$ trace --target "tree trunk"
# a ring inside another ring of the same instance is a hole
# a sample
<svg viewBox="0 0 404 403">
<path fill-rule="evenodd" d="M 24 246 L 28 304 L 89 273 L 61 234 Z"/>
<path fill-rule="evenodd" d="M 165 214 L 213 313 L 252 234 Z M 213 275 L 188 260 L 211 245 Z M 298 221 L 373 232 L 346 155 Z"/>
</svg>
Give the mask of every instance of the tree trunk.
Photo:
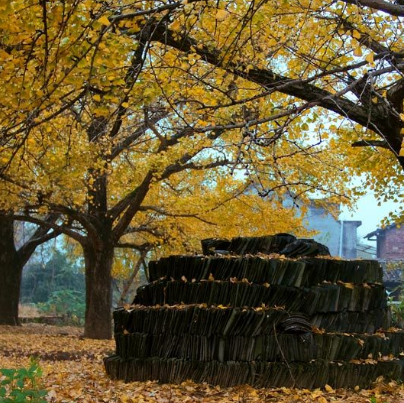
<svg viewBox="0 0 404 403">
<path fill-rule="evenodd" d="M 19 325 L 18 310 L 23 263 L 15 246 L 14 239 L 14 221 L 4 215 L 0 215 L 0 324 L 7 325 Z"/>
<path fill-rule="evenodd" d="M 128 280 L 124 282 L 123 290 L 122 291 L 119 299 L 118 306 L 122 306 L 127 302 L 126 300 L 127 296 L 136 276 L 139 272 L 140 269 L 142 265 L 146 268 L 145 258 L 147 255 L 147 253 L 151 249 L 147 248 L 141 252 L 141 255 L 138 260 Z"/>
<path fill-rule="evenodd" d="M 112 335 L 111 310 L 112 300 L 112 275 L 111 277 L 114 249 L 112 242 L 103 242 L 101 246 L 95 248 L 88 246 L 84 248 L 86 287 L 86 307 L 84 336 L 93 339 L 110 339 Z"/>
</svg>

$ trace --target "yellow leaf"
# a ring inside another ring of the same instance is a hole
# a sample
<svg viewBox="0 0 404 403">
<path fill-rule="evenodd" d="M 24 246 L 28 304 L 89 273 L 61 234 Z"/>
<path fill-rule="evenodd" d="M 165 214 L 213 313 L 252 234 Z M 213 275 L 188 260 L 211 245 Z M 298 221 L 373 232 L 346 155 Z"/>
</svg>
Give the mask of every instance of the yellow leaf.
<svg viewBox="0 0 404 403">
<path fill-rule="evenodd" d="M 214 281 L 214 277 L 212 273 L 210 273 L 208 279 L 210 281 Z"/>
<path fill-rule="evenodd" d="M 95 94 L 93 97 L 94 100 L 98 102 L 101 101 L 101 96 L 99 94 Z"/>
<path fill-rule="evenodd" d="M 123 106 L 121 107 L 128 108 L 129 107 L 129 103 L 127 102 L 125 102 L 121 104 Z"/>
<path fill-rule="evenodd" d="M 399 154 L 399 156 L 402 156 L 400 157 L 404 156 L 404 148 L 401 148 Z"/>
<path fill-rule="evenodd" d="M 362 50 L 360 46 L 357 46 L 354 50 L 353 54 L 358 57 L 362 56 Z"/>
<path fill-rule="evenodd" d="M 216 14 L 216 18 L 218 21 L 222 21 L 226 19 L 229 13 L 225 10 L 218 10 Z"/>
<path fill-rule="evenodd" d="M 318 402 L 323 403 L 328 403 L 327 399 L 325 397 L 321 396 L 317 399 Z"/>
<path fill-rule="evenodd" d="M 99 20 L 98 18 L 98 22 L 99 22 L 104 25 L 107 26 L 109 26 L 111 24 L 109 20 L 106 16 L 102 16 Z"/>
<path fill-rule="evenodd" d="M 373 63 L 374 61 L 374 54 L 372 53 L 370 53 L 366 56 L 365 60 L 369 63 Z"/>
<path fill-rule="evenodd" d="M 311 397 L 316 398 L 318 398 L 323 395 L 323 393 L 320 389 L 316 389 L 311 393 Z"/>
<path fill-rule="evenodd" d="M 357 364 L 361 364 L 361 361 L 356 359 L 353 359 L 349 361 L 350 363 Z"/>
<path fill-rule="evenodd" d="M 96 108 L 93 109 L 93 111 L 94 115 L 99 116 L 107 116 L 109 113 L 109 109 L 107 107 L 103 106 Z"/>
<path fill-rule="evenodd" d="M 360 39 L 361 38 L 361 34 L 356 30 L 353 30 L 352 36 L 356 39 Z"/>
<path fill-rule="evenodd" d="M 173 22 L 170 27 L 173 31 L 179 31 L 181 29 L 181 25 L 179 21 L 177 20 Z"/>
<path fill-rule="evenodd" d="M 329 393 L 334 393 L 335 391 L 330 385 L 326 384 L 324 388 L 325 388 L 325 390 Z"/>
<path fill-rule="evenodd" d="M 3 50 L 1 48 L 0 53 L 0 58 L 3 59 L 9 59 L 7 58 L 11 57 L 11 55 Z"/>
</svg>

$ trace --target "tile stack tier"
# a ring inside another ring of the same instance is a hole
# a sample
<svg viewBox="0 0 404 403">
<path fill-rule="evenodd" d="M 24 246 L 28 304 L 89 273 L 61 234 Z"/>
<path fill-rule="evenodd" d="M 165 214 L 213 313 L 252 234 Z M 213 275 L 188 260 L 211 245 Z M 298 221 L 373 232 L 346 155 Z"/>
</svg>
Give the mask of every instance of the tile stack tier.
<svg viewBox="0 0 404 403">
<path fill-rule="evenodd" d="M 225 387 L 246 384 L 256 387 L 287 387 L 318 388 L 327 384 L 335 388 L 368 387 L 380 376 L 398 381 L 404 377 L 404 332 L 390 329 L 390 316 L 379 262 L 367 260 L 343 260 L 330 258 L 326 247 L 311 240 L 299 240 L 287 234 L 255 238 L 236 238 L 230 241 L 209 239 L 202 242 L 204 255 L 192 256 L 171 256 L 149 264 L 149 284 L 140 288 L 132 306 L 115 310 L 114 315 L 116 354 L 104 359 L 107 372 L 112 378 L 127 381 L 159 380 L 160 382 L 179 383 L 189 379 Z"/>
</svg>

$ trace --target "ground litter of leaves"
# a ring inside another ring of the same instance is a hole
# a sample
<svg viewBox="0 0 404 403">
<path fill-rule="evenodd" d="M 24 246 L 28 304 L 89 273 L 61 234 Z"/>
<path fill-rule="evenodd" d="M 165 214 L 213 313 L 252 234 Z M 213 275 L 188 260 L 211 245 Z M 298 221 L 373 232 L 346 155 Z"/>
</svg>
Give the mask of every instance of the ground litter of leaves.
<svg viewBox="0 0 404 403">
<path fill-rule="evenodd" d="M 236 402 L 240 403 L 299 402 L 311 402 L 326 403 L 330 402 L 381 403 L 404 403 L 404 385 L 398 385 L 393 382 L 388 383 L 378 382 L 371 390 L 348 390 L 342 389 L 334 390 L 329 387 L 323 390 L 292 389 L 288 388 L 264 389 L 255 389 L 248 386 L 225 388 L 204 384 L 196 384 L 192 382 L 185 382 L 179 385 L 161 384 L 154 382 L 140 382 L 126 383 L 110 380 L 104 371 L 102 359 L 113 352 L 115 347 L 113 340 L 107 341 L 84 339 L 80 328 L 68 327 L 60 327 L 36 324 L 28 324 L 18 327 L 0 326 L 0 368 L 16 368 L 28 366 L 30 357 L 35 355 L 43 371 L 42 384 L 48 391 L 47 402 L 66 402 L 90 403 L 106 402 L 129 403 L 177 403 Z"/>
</svg>

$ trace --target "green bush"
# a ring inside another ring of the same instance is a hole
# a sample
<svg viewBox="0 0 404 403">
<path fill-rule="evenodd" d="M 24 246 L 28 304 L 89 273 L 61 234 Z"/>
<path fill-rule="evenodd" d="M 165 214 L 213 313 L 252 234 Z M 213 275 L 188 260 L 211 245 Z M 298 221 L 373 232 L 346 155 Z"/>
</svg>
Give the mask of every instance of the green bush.
<svg viewBox="0 0 404 403">
<path fill-rule="evenodd" d="M 392 319 L 392 325 L 398 327 L 402 328 L 404 325 L 404 303 L 402 299 L 402 296 L 400 296 L 400 302 L 398 303 L 394 303 L 390 302 L 391 315 Z"/>
<path fill-rule="evenodd" d="M 51 254 L 51 258 L 44 264 L 39 262 L 28 263 L 24 269 L 21 286 L 21 301 L 23 304 L 32 303 L 46 303 L 50 298 L 52 293 L 56 291 L 73 290 L 81 292 L 84 301 L 85 287 L 85 278 L 82 265 L 79 261 L 72 261 L 64 251 L 55 251 Z"/>
<path fill-rule="evenodd" d="M 66 289 L 52 292 L 47 302 L 43 303 L 38 303 L 37 305 L 40 311 L 47 314 L 58 315 L 63 317 L 63 323 L 70 325 L 81 325 L 84 323 L 85 305 L 85 295 L 80 291 Z"/>
<path fill-rule="evenodd" d="M 9 369 L 4 369 L 0 368 L 0 403 L 9 403 L 13 402 L 18 403 L 24 403 L 28 402 L 35 403 L 47 403 L 44 398 L 47 394 L 46 390 L 40 388 L 40 384 L 39 379 L 42 375 L 42 371 L 37 362 L 32 358 L 29 368 Z"/>
</svg>

